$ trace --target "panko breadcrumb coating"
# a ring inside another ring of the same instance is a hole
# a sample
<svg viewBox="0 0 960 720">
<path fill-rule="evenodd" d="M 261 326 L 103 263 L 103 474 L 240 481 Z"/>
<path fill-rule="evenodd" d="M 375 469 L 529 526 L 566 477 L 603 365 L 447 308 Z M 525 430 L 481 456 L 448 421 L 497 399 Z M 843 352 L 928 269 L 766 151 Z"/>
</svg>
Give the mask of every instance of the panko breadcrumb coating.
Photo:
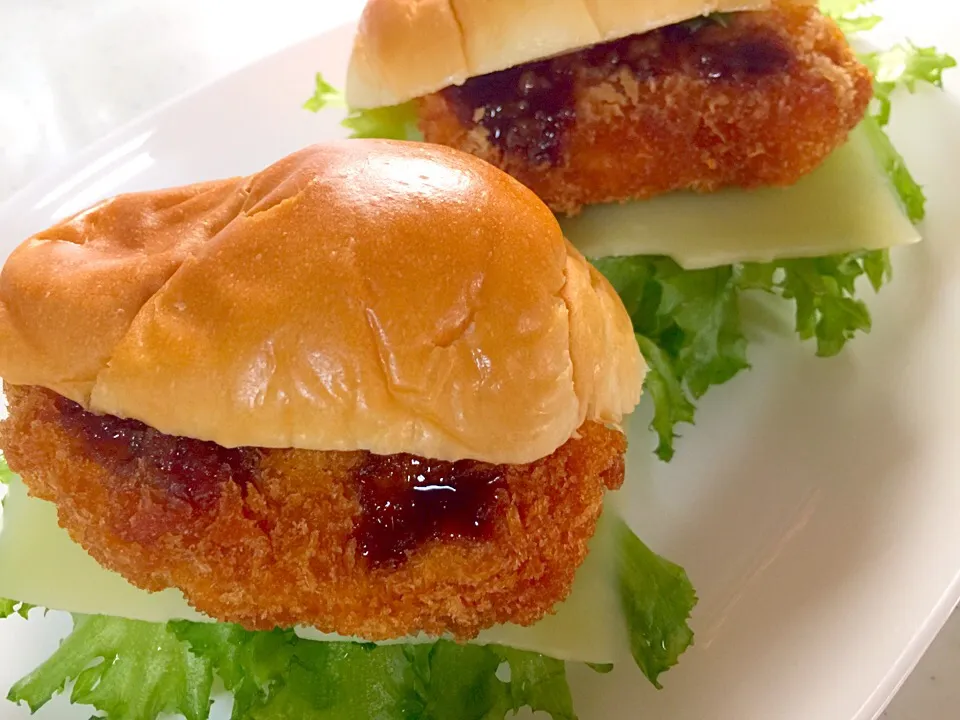
<svg viewBox="0 0 960 720">
<path fill-rule="evenodd" d="M 872 96 L 871 74 L 856 58 L 836 24 L 814 8 L 782 4 L 768 11 L 734 13 L 721 20 L 678 25 L 470 80 L 462 88 L 449 87 L 419 100 L 420 127 L 426 140 L 467 151 L 507 171 L 537 193 L 556 212 L 575 214 L 583 205 L 648 197 L 676 190 L 713 191 L 728 185 L 746 188 L 792 185 L 846 141 L 849 131 L 861 121 Z"/>
<path fill-rule="evenodd" d="M 532 624 L 565 598 L 596 527 L 605 490 L 623 482 L 626 441 L 622 433 L 591 421 L 584 424 L 577 435 L 548 457 L 527 465 L 493 466 L 501 475 L 490 539 L 433 539 L 411 550 L 402 562 L 374 565 L 360 555 L 355 532 L 361 513 L 357 479 L 384 459 L 366 452 L 331 452 L 290 449 L 225 448 L 209 443 L 164 435 L 139 423 L 109 419 L 135 430 L 133 442 L 112 432 L 90 432 L 85 424 L 101 420 L 54 393 L 36 386 L 5 386 L 10 415 L 0 427 L 0 441 L 11 469 L 20 474 L 31 495 L 56 503 L 61 526 L 100 563 L 150 592 L 178 586 L 192 605 L 212 617 L 254 629 L 305 625 L 378 641 L 422 631 L 431 634 L 452 633 L 463 640 L 496 623 Z"/>
</svg>

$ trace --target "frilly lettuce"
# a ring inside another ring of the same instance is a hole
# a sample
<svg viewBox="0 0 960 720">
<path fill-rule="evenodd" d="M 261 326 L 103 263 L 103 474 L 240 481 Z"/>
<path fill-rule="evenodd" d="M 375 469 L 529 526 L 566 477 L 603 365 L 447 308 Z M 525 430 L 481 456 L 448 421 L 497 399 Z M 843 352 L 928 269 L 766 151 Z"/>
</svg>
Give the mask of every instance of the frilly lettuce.
<svg viewBox="0 0 960 720">
<path fill-rule="evenodd" d="M 303 108 L 312 112 L 317 112 L 326 108 L 347 108 L 349 114 L 340 124 L 350 131 L 350 138 L 375 138 L 420 141 L 424 138 L 417 127 L 417 115 L 416 106 L 413 101 L 397 105 L 364 110 L 352 110 L 347 107 L 343 93 L 335 88 L 326 81 L 321 73 L 316 73 L 314 94 L 303 103 Z"/>
<path fill-rule="evenodd" d="M 8 695 L 9 701 L 26 703 L 33 712 L 63 690 L 68 682 L 74 682 L 70 697 L 72 702 L 92 706 L 106 713 L 108 717 L 135 720 L 156 718 L 165 713 L 180 713 L 190 720 L 208 718 L 213 675 L 211 661 L 192 653 L 163 625 L 99 616 L 78 616 L 74 617 L 74 629 L 51 658 L 12 687 Z"/>
<path fill-rule="evenodd" d="M 153 720 L 166 713 L 180 713 L 190 720 L 207 720 L 216 677 L 233 697 L 233 720 L 256 718 L 260 720 L 401 718 L 500 720 L 524 707 L 546 713 L 556 720 L 573 720 L 575 716 L 564 662 L 542 655 L 499 646 L 462 645 L 443 640 L 430 644 L 384 645 L 303 640 L 290 631 L 252 632 L 231 624 L 181 621 L 153 623 L 102 616 L 74 615 L 74 630 L 47 661 L 14 685 L 7 698 L 36 710 L 73 683 L 69 698 L 75 703 L 92 706 L 107 717 L 125 720 Z M 673 666 L 694 638 L 687 621 L 697 599 L 685 571 L 649 550 L 621 521 L 618 532 L 619 564 L 616 577 L 633 659 L 651 682 L 659 687 L 658 675 Z M 0 598 L 0 617 L 16 612 L 25 615 L 29 607 Z M 610 666 L 597 666 L 600 673 Z"/>
<path fill-rule="evenodd" d="M 876 291 L 891 277 L 888 251 L 872 251 L 832 256 L 734 265 L 698 270 L 684 270 L 670 258 L 653 256 L 593 258 L 592 262 L 609 280 L 620 295 L 633 320 L 639 346 L 649 365 L 644 387 L 654 406 L 652 426 L 658 437 L 657 455 L 666 462 L 673 457 L 677 423 L 694 423 L 695 403 L 712 386 L 724 383 L 749 366 L 746 353 L 747 345 L 739 303 L 744 292 L 761 291 L 794 303 L 795 328 L 801 340 L 815 339 L 818 356 L 835 356 L 856 333 L 870 331 L 871 319 L 864 301 L 856 297 L 856 280 L 865 275 Z"/>
<path fill-rule="evenodd" d="M 121 720 L 153 720 L 167 713 L 180 713 L 189 720 L 206 720 L 210 714 L 215 674 L 233 698 L 233 720 L 341 719 L 470 718 L 489 720 L 501 718 L 526 706 L 560 720 L 575 719 L 563 661 L 496 646 L 459 645 L 445 640 L 432 644 L 383 646 L 303 640 L 290 631 L 250 632 L 231 624 L 186 622 L 148 623 L 111 617 L 74 615 L 74 629 L 51 658 L 13 686 L 7 697 L 11 702 L 26 703 L 34 712 L 73 682 L 71 702 L 91 706 L 104 716 Z"/>
</svg>

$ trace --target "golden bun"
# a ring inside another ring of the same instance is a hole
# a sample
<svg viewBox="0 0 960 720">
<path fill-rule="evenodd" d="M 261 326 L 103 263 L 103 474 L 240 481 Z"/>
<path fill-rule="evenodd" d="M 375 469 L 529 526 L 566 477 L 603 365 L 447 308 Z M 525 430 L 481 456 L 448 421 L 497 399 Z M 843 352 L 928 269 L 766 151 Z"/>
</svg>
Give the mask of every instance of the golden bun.
<svg viewBox="0 0 960 720">
<path fill-rule="evenodd" d="M 347 72 L 346 99 L 350 107 L 360 109 L 399 104 L 453 85 L 460 85 L 469 78 L 654 29 L 712 13 L 770 9 L 777 0 L 368 0 L 359 23 Z M 816 0 L 779 0 L 790 4 L 811 5 Z"/>
<path fill-rule="evenodd" d="M 96 412 L 138 419 L 165 433 L 213 441 L 223 445 L 406 453 L 447 460 L 470 458 L 497 463 L 525 463 L 547 456 L 569 439 L 586 419 L 615 424 L 638 403 L 644 365 L 626 312 L 612 288 L 564 238 L 550 211 L 519 182 L 475 157 L 444 147 L 382 140 L 352 140 L 308 147 L 253 175 L 165 190 L 119 195 L 31 237 L 13 252 L 0 274 L 0 374 L 8 383 L 44 386 Z"/>
</svg>

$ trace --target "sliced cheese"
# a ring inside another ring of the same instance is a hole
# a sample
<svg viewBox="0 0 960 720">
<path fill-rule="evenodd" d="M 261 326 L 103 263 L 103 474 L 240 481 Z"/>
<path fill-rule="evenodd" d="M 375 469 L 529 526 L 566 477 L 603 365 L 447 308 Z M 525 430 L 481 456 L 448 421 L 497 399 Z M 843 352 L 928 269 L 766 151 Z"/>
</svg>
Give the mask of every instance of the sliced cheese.
<svg viewBox="0 0 960 720">
<path fill-rule="evenodd" d="M 176 619 L 211 621 L 190 607 L 177 589 L 152 593 L 136 588 L 117 574 L 101 567 L 58 525 L 55 507 L 50 503 L 29 497 L 21 480 L 14 478 L 4 503 L 0 536 L 0 597 L 11 598 L 53 609 L 90 614 L 102 614 L 154 622 Z M 579 570 L 570 597 L 557 608 L 557 612 L 531 627 L 504 625 L 486 630 L 474 641 L 481 644 L 495 643 L 538 652 L 561 659 L 607 664 L 628 657 L 626 634 L 615 592 L 613 577 L 614 549 L 611 523 L 601 521 L 586 560 Z M 308 628 L 298 628 L 298 634 L 311 639 L 332 641 L 358 639 L 320 633 Z M 429 642 L 435 638 L 420 636 L 394 642 Z"/>
<path fill-rule="evenodd" d="M 922 238 L 904 213 L 887 176 L 878 161 L 862 127 L 853 132 L 848 143 L 833 153 L 821 167 L 788 188 L 767 188 L 750 191 L 732 189 L 706 194 L 687 192 L 673 193 L 642 201 L 590 206 L 576 217 L 559 219 L 565 235 L 588 258 L 635 255 L 667 255 L 689 270 L 745 262 L 767 262 L 778 259 L 812 257 L 885 248 L 917 242 Z"/>
</svg>

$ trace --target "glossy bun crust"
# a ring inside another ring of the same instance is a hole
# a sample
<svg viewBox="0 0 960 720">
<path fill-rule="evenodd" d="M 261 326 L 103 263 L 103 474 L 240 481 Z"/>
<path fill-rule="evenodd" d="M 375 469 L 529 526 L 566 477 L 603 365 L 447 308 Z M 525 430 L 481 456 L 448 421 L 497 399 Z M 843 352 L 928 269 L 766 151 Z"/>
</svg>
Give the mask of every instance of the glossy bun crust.
<svg viewBox="0 0 960 720">
<path fill-rule="evenodd" d="M 528 189 L 483 161 L 448 148 L 411 143 L 354 140 L 308 147 L 251 176 L 113 198 L 27 239 L 11 256 L 0 275 L 0 375 L 10 384 L 44 386 L 95 412 L 137 419 L 162 432 L 236 446 L 413 454 L 444 460 L 470 458 L 496 463 L 524 463 L 545 457 L 565 443 L 586 420 L 615 424 L 638 402 L 643 368 L 628 315 L 610 285 L 565 241 L 552 214 Z"/>
<path fill-rule="evenodd" d="M 448 86 L 462 84 L 466 79 L 600 43 L 644 32 L 712 13 L 770 9 L 772 0 L 369 0 L 361 17 L 348 70 L 346 92 L 348 104 L 355 109 L 393 105 L 434 92 Z M 815 5 L 814 0 L 789 0 L 794 5 Z"/>
</svg>

